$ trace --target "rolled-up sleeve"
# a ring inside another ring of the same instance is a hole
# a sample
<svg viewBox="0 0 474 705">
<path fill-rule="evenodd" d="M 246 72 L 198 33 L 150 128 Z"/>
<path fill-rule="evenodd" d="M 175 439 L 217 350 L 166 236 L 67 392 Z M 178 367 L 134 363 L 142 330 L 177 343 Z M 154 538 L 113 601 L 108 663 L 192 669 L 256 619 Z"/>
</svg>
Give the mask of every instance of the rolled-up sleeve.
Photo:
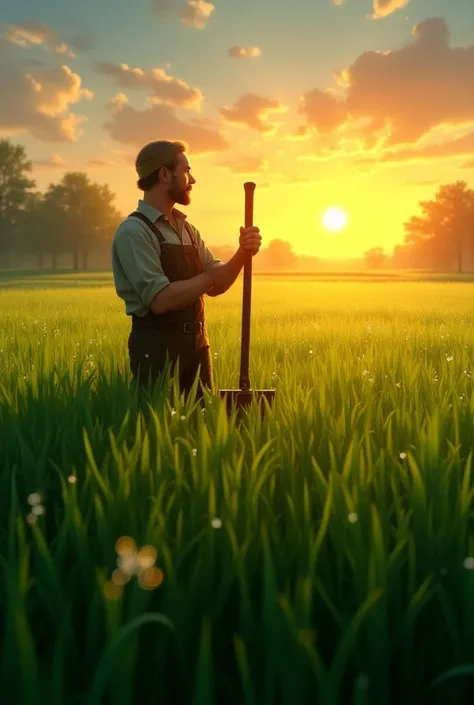
<svg viewBox="0 0 474 705">
<path fill-rule="evenodd" d="M 163 271 L 159 254 L 145 233 L 139 232 L 132 228 L 124 228 L 116 237 L 114 243 L 117 258 L 120 263 L 124 275 L 139 296 L 144 305 L 148 308 L 157 294 L 171 283 Z"/>
</svg>

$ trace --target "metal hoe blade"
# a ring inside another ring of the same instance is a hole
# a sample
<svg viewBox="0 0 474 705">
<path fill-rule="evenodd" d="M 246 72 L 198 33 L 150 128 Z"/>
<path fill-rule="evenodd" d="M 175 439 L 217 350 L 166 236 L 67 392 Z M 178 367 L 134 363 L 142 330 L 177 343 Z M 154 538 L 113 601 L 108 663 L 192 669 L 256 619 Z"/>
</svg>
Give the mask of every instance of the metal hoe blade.
<svg viewBox="0 0 474 705">
<path fill-rule="evenodd" d="M 221 398 L 225 399 L 227 411 L 230 415 L 233 409 L 237 409 L 237 411 L 243 410 L 249 407 L 252 402 L 256 402 L 259 404 L 262 416 L 263 416 L 266 410 L 266 406 L 265 402 L 268 402 L 268 406 L 272 406 L 275 394 L 275 389 L 259 390 L 251 390 L 223 389 L 219 391 Z"/>
<path fill-rule="evenodd" d="M 219 389 L 220 398 L 225 399 L 227 411 L 230 415 L 233 409 L 242 410 L 246 408 L 255 401 L 259 404 L 263 417 L 267 404 L 272 406 L 275 396 L 275 389 L 251 390 L 249 375 L 250 327 L 252 278 L 252 252 L 245 252 L 244 265 L 242 313 L 241 355 L 239 389 Z M 253 226 L 254 195 L 256 184 L 252 182 L 245 182 L 244 186 L 245 196 L 245 228 Z"/>
</svg>

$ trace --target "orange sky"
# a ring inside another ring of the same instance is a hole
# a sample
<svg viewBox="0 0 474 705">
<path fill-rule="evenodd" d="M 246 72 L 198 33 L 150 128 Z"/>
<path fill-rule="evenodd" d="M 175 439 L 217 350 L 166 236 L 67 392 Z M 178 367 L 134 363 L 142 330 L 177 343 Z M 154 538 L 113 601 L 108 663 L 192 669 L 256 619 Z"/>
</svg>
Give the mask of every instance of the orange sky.
<svg viewBox="0 0 474 705">
<path fill-rule="evenodd" d="M 303 0 L 277 5 L 271 0 L 216 3 L 194 0 L 147 0 L 132 8 L 125 0 L 84 1 L 73 8 L 57 0 L 40 9 L 32 0 L 19 0 L 9 8 L 1 28 L 0 49 L 3 71 L 0 77 L 0 90 L 10 98 L 0 106 L 0 134 L 26 146 L 40 190 L 69 170 L 86 170 L 98 183 L 108 183 L 117 196 L 117 206 L 125 214 L 133 210 L 140 195 L 135 185 L 134 156 L 145 142 L 159 138 L 182 139 L 190 145 L 189 156 L 197 182 L 187 214 L 209 244 L 236 244 L 243 217 L 243 181 L 256 181 L 255 218 L 265 242 L 277 236 L 291 241 L 296 253 L 330 257 L 353 257 L 376 245 L 388 251 L 403 240 L 403 222 L 417 212 L 419 200 L 433 198 L 440 184 L 460 179 L 474 183 L 474 14 L 467 3 L 439 0 L 333 0 L 313 4 Z M 340 235 L 327 232 L 321 225 L 322 213 L 332 205 L 346 210 L 350 224 Z M 116 40 L 134 23 L 142 28 L 140 42 Z"/>
</svg>

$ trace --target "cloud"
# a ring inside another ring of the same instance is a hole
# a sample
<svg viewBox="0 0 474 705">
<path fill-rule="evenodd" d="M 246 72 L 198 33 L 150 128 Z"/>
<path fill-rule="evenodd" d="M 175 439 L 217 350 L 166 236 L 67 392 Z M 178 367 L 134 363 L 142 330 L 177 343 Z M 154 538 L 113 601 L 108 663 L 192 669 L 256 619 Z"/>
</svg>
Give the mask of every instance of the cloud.
<svg viewBox="0 0 474 705">
<path fill-rule="evenodd" d="M 75 141 L 80 134 L 79 126 L 85 119 L 81 116 L 75 115 L 69 112 L 70 105 L 92 98 L 94 94 L 83 87 L 81 77 L 67 66 L 26 68 L 13 59 L 7 44 L 0 42 L 0 62 L 2 69 L 0 76 L 0 95 L 8 96 L 8 100 L 0 100 L 0 133 L 12 135 L 26 133 L 39 140 L 46 141 Z"/>
<path fill-rule="evenodd" d="M 407 6 L 411 0 L 373 0 L 373 13 L 371 17 L 373 19 L 377 19 L 389 16 L 392 13 Z M 336 6 L 340 6 L 344 4 L 345 0 L 333 0 L 333 2 Z"/>
<path fill-rule="evenodd" d="M 215 7 L 212 3 L 207 2 L 204 0 L 187 0 L 184 7 L 180 12 L 180 16 L 183 23 L 197 29 L 203 29 L 210 17 Z"/>
<path fill-rule="evenodd" d="M 261 157 L 255 157 L 251 156 L 249 157 L 244 157 L 236 159 L 232 159 L 222 162 L 220 165 L 229 169 L 233 172 L 238 174 L 243 173 L 258 173 L 268 169 L 268 160 Z"/>
<path fill-rule="evenodd" d="M 52 154 L 51 156 L 45 159 L 35 160 L 32 161 L 33 166 L 38 169 L 65 168 L 66 164 L 64 160 L 61 156 L 56 154 Z"/>
<path fill-rule="evenodd" d="M 99 72 L 112 77 L 118 86 L 129 89 L 140 88 L 146 88 L 151 92 L 150 101 L 154 103 L 161 103 L 175 107 L 190 108 L 199 110 L 204 97 L 200 90 L 189 86 L 182 80 L 169 76 L 163 68 L 154 68 L 149 71 L 144 71 L 139 68 L 131 68 L 126 64 L 116 64 L 109 62 L 102 61 L 96 63 L 96 68 Z"/>
<path fill-rule="evenodd" d="M 74 168 L 78 170 L 85 169 L 96 169 L 118 167 L 125 165 L 129 166 L 133 166 L 134 162 L 134 157 L 119 150 L 112 149 L 110 151 L 111 157 L 96 158 L 86 162 L 83 164 L 68 168 Z M 51 156 L 44 159 L 33 160 L 32 163 L 35 169 L 64 169 L 68 166 L 65 161 L 60 155 L 52 154 Z"/>
<path fill-rule="evenodd" d="M 110 168 L 115 166 L 128 165 L 133 165 L 134 161 L 134 157 L 128 156 L 121 159 L 101 158 L 90 160 L 86 165 L 86 169 L 91 169 Z"/>
<path fill-rule="evenodd" d="M 107 105 L 107 109 L 111 111 L 120 110 L 129 102 L 128 98 L 124 93 L 120 92 L 120 93 L 116 94 Z"/>
<path fill-rule="evenodd" d="M 26 78 L 30 83 L 37 97 L 37 110 L 45 115 L 53 117 L 66 112 L 68 108 L 69 104 L 78 102 L 82 99 L 91 99 L 94 94 L 89 90 L 82 88 L 82 82 L 80 76 L 72 71 L 68 66 L 64 66 L 49 68 L 39 68 L 32 74 L 27 74 Z"/>
<path fill-rule="evenodd" d="M 359 56 L 349 68 L 339 74 L 338 78 L 345 88 L 345 96 L 339 100 L 334 94 L 316 89 L 306 92 L 301 99 L 299 112 L 305 116 L 308 125 L 323 133 L 331 132 L 346 122 L 365 120 L 367 124 L 362 129 L 362 133 L 368 140 L 387 130 L 386 147 L 416 142 L 436 126 L 443 123 L 462 123 L 474 119 L 474 45 L 458 48 L 449 48 L 449 30 L 443 18 L 430 18 L 415 26 L 413 41 L 399 49 L 386 52 L 369 51 Z"/>
<path fill-rule="evenodd" d="M 288 109 L 279 102 L 279 101 L 259 96 L 251 93 L 247 93 L 240 98 L 233 106 L 220 108 L 221 115 L 229 122 L 240 125 L 244 125 L 263 134 L 273 134 L 278 128 L 280 123 L 271 123 L 266 120 L 271 114 L 284 112 Z"/>
<path fill-rule="evenodd" d="M 383 18 L 388 16 L 394 12 L 405 7 L 409 4 L 410 0 L 373 0 L 373 13 L 372 18 L 375 19 Z"/>
<path fill-rule="evenodd" d="M 108 168 L 117 165 L 117 161 L 110 159 L 94 159 L 87 162 L 87 167 L 90 168 Z"/>
<path fill-rule="evenodd" d="M 111 143 L 102 140 L 99 145 L 106 150 L 106 155 L 102 157 L 98 156 L 87 162 L 84 166 L 85 169 L 94 169 L 109 168 L 117 166 L 119 167 L 124 165 L 133 167 L 136 155 L 130 153 L 118 148 Z"/>
<path fill-rule="evenodd" d="M 42 46 L 46 49 L 53 52 L 73 59 L 77 55 L 69 48 L 72 46 L 78 50 L 83 50 L 91 47 L 90 41 L 84 36 L 77 36 L 69 40 L 69 45 L 63 42 L 60 38 L 59 34 L 48 25 L 44 23 L 34 20 L 27 20 L 20 23 L 5 25 L 6 30 L 2 36 L 4 40 L 11 44 L 25 48 L 30 48 L 33 46 Z"/>
<path fill-rule="evenodd" d="M 285 135 L 283 137 L 284 140 L 294 142 L 301 141 L 305 141 L 311 138 L 311 131 L 308 126 L 301 125 L 296 128 L 296 129 Z"/>
<path fill-rule="evenodd" d="M 228 148 L 228 144 L 212 121 L 202 119 L 185 122 L 179 119 L 169 105 L 157 104 L 142 110 L 138 110 L 129 105 L 123 105 L 120 109 L 116 108 L 111 117 L 104 125 L 112 138 L 118 142 L 131 145 L 138 148 L 148 142 L 159 139 L 182 140 L 189 145 L 191 153 L 198 154 L 223 151 Z"/>
<path fill-rule="evenodd" d="M 235 45 L 230 47 L 228 51 L 228 56 L 231 58 L 255 58 L 261 56 L 261 51 L 259 47 L 255 47 L 251 46 L 246 47 Z"/>
<path fill-rule="evenodd" d="M 343 124 L 347 117 L 347 110 L 344 101 L 339 101 L 330 91 L 324 92 L 319 89 L 314 89 L 305 93 L 301 98 L 298 112 L 306 117 L 307 123 L 310 127 L 313 127 L 323 134 L 331 132 L 336 129 L 339 125 Z"/>
<path fill-rule="evenodd" d="M 152 0 L 152 4 L 156 14 L 160 17 L 165 17 L 174 16 L 179 17 L 184 25 L 197 29 L 204 29 L 212 14 L 215 8 L 213 4 L 204 0 L 175 0 Z"/>
<path fill-rule="evenodd" d="M 409 161 L 413 162 L 415 161 L 422 162 L 454 157 L 461 156 L 469 156 L 474 153 L 474 130 L 466 135 L 458 138 L 445 141 L 435 144 L 431 144 L 421 147 L 407 147 L 400 149 L 383 153 L 379 157 L 379 162 L 394 162 L 401 163 Z"/>
</svg>

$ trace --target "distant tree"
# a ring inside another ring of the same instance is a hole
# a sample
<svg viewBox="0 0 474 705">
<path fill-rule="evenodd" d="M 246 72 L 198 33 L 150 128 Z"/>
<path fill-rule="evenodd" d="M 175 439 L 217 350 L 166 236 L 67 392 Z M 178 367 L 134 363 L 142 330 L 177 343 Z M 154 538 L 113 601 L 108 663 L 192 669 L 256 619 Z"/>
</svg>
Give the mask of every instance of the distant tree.
<svg viewBox="0 0 474 705">
<path fill-rule="evenodd" d="M 32 255 L 36 256 L 39 268 L 42 269 L 45 263 L 44 259 L 46 251 L 45 244 L 44 199 L 42 192 L 30 192 L 25 204 L 25 208 L 19 219 L 19 239 L 22 254 Z"/>
<path fill-rule="evenodd" d="M 52 268 L 56 269 L 59 256 L 70 252 L 69 232 L 67 220 L 64 207 L 64 195 L 61 184 L 50 183 L 38 208 L 38 232 L 44 251 L 50 256 Z"/>
<path fill-rule="evenodd" d="M 430 257 L 434 268 L 451 268 L 454 261 L 458 272 L 462 272 L 466 258 L 472 258 L 472 253 L 474 242 L 474 191 L 469 189 L 465 181 L 460 181 L 450 184 L 441 186 L 434 200 L 420 202 L 422 216 L 414 216 L 404 224 L 405 234 L 405 242 L 425 250 L 426 255 Z"/>
<path fill-rule="evenodd" d="M 386 255 L 382 247 L 374 247 L 364 253 L 365 260 L 368 268 L 373 269 L 377 269 L 382 268 L 386 260 Z"/>
<path fill-rule="evenodd" d="M 394 268 L 404 268 L 409 266 L 408 263 L 409 259 L 407 251 L 409 249 L 405 246 L 398 244 L 393 249 L 391 259 L 391 263 Z"/>
<path fill-rule="evenodd" d="M 53 205 L 53 219 L 57 234 L 61 236 L 61 245 L 57 237 L 53 238 L 57 248 L 71 253 L 73 260 L 73 269 L 78 271 L 82 257 L 82 267 L 86 270 L 89 256 L 95 246 L 111 241 L 122 216 L 114 205 L 115 196 L 111 192 L 108 186 L 92 183 L 86 173 L 80 172 L 67 172 L 63 177 L 60 183 L 50 187 L 48 196 Z"/>
<path fill-rule="evenodd" d="M 441 187 L 433 207 L 431 217 L 438 219 L 444 231 L 446 239 L 450 244 L 456 259 L 457 269 L 460 274 L 463 270 L 465 261 L 470 255 L 474 239 L 474 190 L 470 189 L 465 181 L 459 181 Z"/>
<path fill-rule="evenodd" d="M 392 253 L 391 262 L 391 266 L 396 269 L 404 269 L 409 268 L 422 269 L 426 268 L 429 257 L 429 253 L 426 253 L 426 247 L 422 244 L 408 244 L 406 243 L 402 245 L 400 244 L 395 246 Z"/>
<path fill-rule="evenodd" d="M 281 239 L 273 239 L 269 244 L 262 252 L 266 264 L 272 269 L 291 269 L 295 267 L 297 259 L 297 255 L 293 251 L 291 243 Z"/>
<path fill-rule="evenodd" d="M 20 228 L 21 215 L 28 203 L 31 189 L 35 187 L 35 181 L 27 178 L 26 174 L 31 171 L 32 165 L 26 156 L 25 149 L 20 145 L 15 145 L 3 138 L 0 142 L 0 268 L 10 266 L 11 254 L 21 246 L 18 240 Z"/>
<path fill-rule="evenodd" d="M 209 247 L 212 252 L 217 259 L 221 259 L 224 262 L 228 261 L 235 253 L 235 247 L 226 244 L 222 245 L 212 245 L 212 243 Z"/>
</svg>

